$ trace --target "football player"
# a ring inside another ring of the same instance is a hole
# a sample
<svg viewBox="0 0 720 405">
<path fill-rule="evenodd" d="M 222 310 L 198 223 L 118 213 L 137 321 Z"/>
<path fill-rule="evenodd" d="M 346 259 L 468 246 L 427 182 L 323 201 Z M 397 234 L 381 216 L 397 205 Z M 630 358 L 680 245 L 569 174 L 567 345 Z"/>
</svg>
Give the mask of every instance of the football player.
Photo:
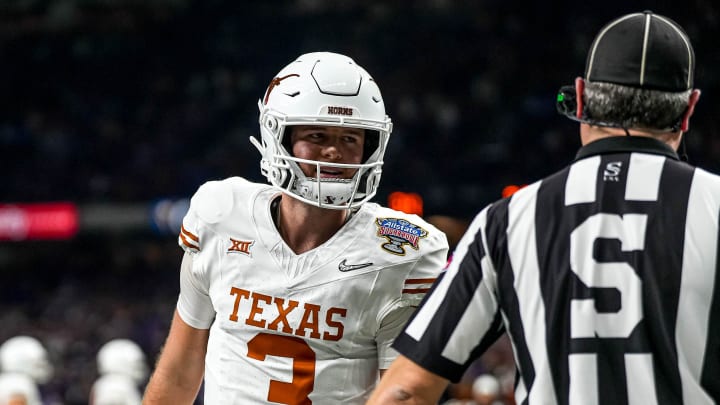
<svg viewBox="0 0 720 405">
<path fill-rule="evenodd" d="M 111 373 L 102 375 L 95 381 L 91 389 L 89 404 L 92 405 L 141 405 L 141 395 L 134 379 L 126 374 Z"/>
<path fill-rule="evenodd" d="M 136 342 L 128 339 L 117 338 L 106 342 L 97 352 L 97 365 L 99 377 L 94 383 L 91 390 L 89 404 L 94 405 L 111 405 L 115 404 L 132 405 L 139 405 L 141 401 L 141 392 L 140 387 L 147 381 L 148 369 L 145 354 Z"/>
<path fill-rule="evenodd" d="M 121 374 L 129 377 L 138 385 L 145 383 L 147 379 L 148 371 L 145 354 L 137 343 L 131 340 L 118 338 L 108 341 L 98 350 L 97 357 L 97 362 L 98 372 L 100 375 L 113 374 Z"/>
<path fill-rule="evenodd" d="M 0 347 L 0 369 L 4 373 L 17 373 L 27 375 L 37 384 L 45 384 L 50 380 L 54 373 L 54 369 L 49 359 L 49 355 L 43 344 L 37 339 L 31 336 L 19 335 L 6 340 Z"/>
<path fill-rule="evenodd" d="M 302 55 L 275 75 L 259 104 L 260 139 L 250 138 L 261 154 L 261 169 L 271 185 L 254 183 L 238 177 L 203 184 L 193 197 L 179 234 L 179 244 L 185 251 L 180 273 L 180 294 L 169 335 L 145 394 L 145 404 L 190 404 L 196 396 L 204 376 L 205 403 L 356 404 L 364 403 L 381 373 L 397 355 L 389 346 L 445 265 L 448 247 L 446 235 L 419 217 L 389 209 L 368 201 L 376 194 L 382 170 L 383 158 L 392 127 L 380 91 L 371 76 L 348 56 L 323 52 Z"/>
<path fill-rule="evenodd" d="M 42 405 L 41 396 L 39 389 L 35 381 L 29 376 L 25 374 L 13 372 L 0 374 L 0 405 Z"/>
<path fill-rule="evenodd" d="M 42 405 L 41 395 L 38 385 L 45 384 L 50 380 L 54 373 L 54 369 L 49 359 L 49 355 L 43 344 L 37 339 L 31 336 L 20 335 L 7 339 L 0 347 L 0 387 L 0 404 L 29 405 Z"/>
</svg>

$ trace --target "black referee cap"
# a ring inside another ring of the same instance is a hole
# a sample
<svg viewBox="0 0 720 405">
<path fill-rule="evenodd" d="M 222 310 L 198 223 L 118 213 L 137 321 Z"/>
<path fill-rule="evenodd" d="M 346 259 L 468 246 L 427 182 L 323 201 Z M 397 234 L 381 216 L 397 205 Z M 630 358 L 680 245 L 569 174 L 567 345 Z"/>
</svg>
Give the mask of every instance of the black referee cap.
<svg viewBox="0 0 720 405">
<path fill-rule="evenodd" d="M 640 13 L 629 14 L 615 19 L 602 28 L 592 43 L 587 59 L 585 74 L 585 80 L 612 83 L 635 87 L 674 92 L 684 91 L 693 88 L 694 52 L 688 36 L 680 26 L 669 18 L 647 11 Z"/>
</svg>

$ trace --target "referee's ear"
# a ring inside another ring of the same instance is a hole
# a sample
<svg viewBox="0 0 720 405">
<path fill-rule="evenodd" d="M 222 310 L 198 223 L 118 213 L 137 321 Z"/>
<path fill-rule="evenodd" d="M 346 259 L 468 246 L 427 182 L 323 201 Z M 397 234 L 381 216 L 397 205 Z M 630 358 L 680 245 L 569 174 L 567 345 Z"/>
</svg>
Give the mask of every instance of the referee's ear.
<svg viewBox="0 0 720 405">
<path fill-rule="evenodd" d="M 701 94 L 701 91 L 698 89 L 694 89 L 691 93 L 688 102 L 688 106 L 683 115 L 682 119 L 681 128 L 682 133 L 688 131 L 689 127 L 689 120 L 694 112 L 694 108 L 698 101 Z"/>
<path fill-rule="evenodd" d="M 584 85 L 584 81 L 582 77 L 577 77 L 575 80 L 576 102 L 576 117 L 581 120 L 583 117 L 584 100 L 583 99 Z"/>
</svg>

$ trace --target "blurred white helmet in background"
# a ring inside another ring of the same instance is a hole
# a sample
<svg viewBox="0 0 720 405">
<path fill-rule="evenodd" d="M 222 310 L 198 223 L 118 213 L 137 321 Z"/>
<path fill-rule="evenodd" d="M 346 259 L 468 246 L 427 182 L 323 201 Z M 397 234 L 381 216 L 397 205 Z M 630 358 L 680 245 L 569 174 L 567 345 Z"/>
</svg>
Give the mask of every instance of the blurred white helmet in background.
<svg viewBox="0 0 720 405">
<path fill-rule="evenodd" d="M 30 376 L 37 384 L 43 384 L 49 381 L 53 374 L 53 368 L 49 360 L 48 352 L 38 339 L 28 336 L 15 336 L 4 342 L 0 348 L 0 368 L 4 372 L 11 372 L 23 374 Z"/>
<path fill-rule="evenodd" d="M 141 393 L 133 378 L 126 375 L 118 374 L 105 374 L 96 380 L 92 387 L 91 392 L 90 405 L 141 405 Z"/>
<path fill-rule="evenodd" d="M 97 357 L 98 372 L 102 375 L 107 374 L 120 374 L 125 375 L 133 379 L 136 384 L 141 384 L 147 379 L 148 371 L 145 355 L 139 345 L 128 339 L 114 339 L 104 344 L 98 352 Z"/>
<path fill-rule="evenodd" d="M 383 158 L 392 127 L 391 119 L 386 115 L 384 103 L 379 88 L 367 71 L 348 57 L 340 54 L 327 52 L 316 52 L 302 55 L 279 72 L 271 82 L 259 104 L 261 140 L 251 137 L 251 141 L 261 153 L 261 170 L 271 184 L 297 199 L 319 207 L 337 209 L 357 208 L 376 194 L 382 172 Z M 296 158 L 291 154 L 289 127 L 300 126 L 335 126 L 365 129 L 365 140 L 361 164 L 330 163 Z M 352 179 L 320 178 L 320 167 L 358 169 Z M 306 163 L 318 165 L 317 176 L 307 177 L 297 163 Z"/>
<path fill-rule="evenodd" d="M 36 383 L 31 377 L 25 374 L 15 373 L 4 373 L 0 375 L 0 404 L 23 403 L 27 405 L 42 405 L 40 393 Z M 14 400 L 16 402 L 10 402 Z"/>
<path fill-rule="evenodd" d="M 475 393 L 487 395 L 499 395 L 501 391 L 500 383 L 496 377 L 490 374 L 482 374 L 476 378 L 473 382 L 472 387 L 472 391 Z"/>
</svg>

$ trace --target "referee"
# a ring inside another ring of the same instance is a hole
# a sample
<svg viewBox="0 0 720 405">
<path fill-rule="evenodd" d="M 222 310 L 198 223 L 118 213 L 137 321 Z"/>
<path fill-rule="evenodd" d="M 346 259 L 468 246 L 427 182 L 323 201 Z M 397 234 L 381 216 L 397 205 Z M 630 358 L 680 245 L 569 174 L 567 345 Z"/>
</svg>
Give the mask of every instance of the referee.
<svg viewBox="0 0 720 405">
<path fill-rule="evenodd" d="M 588 54 L 584 78 L 577 78 L 572 89 L 561 88 L 558 108 L 579 123 L 582 147 L 568 167 L 480 211 L 459 243 L 447 271 L 393 345 L 402 354 L 389 369 L 368 403 L 373 404 L 435 404 L 448 383 L 458 381 L 466 369 L 506 330 L 510 335 L 518 372 L 515 393 L 516 404 L 706 405 L 720 402 L 720 301 L 717 252 L 720 203 L 720 178 L 680 160 L 677 151 L 701 92 L 693 88 L 694 54 L 688 36 L 674 21 L 648 11 L 622 16 L 605 25 L 594 39 Z"/>
</svg>

